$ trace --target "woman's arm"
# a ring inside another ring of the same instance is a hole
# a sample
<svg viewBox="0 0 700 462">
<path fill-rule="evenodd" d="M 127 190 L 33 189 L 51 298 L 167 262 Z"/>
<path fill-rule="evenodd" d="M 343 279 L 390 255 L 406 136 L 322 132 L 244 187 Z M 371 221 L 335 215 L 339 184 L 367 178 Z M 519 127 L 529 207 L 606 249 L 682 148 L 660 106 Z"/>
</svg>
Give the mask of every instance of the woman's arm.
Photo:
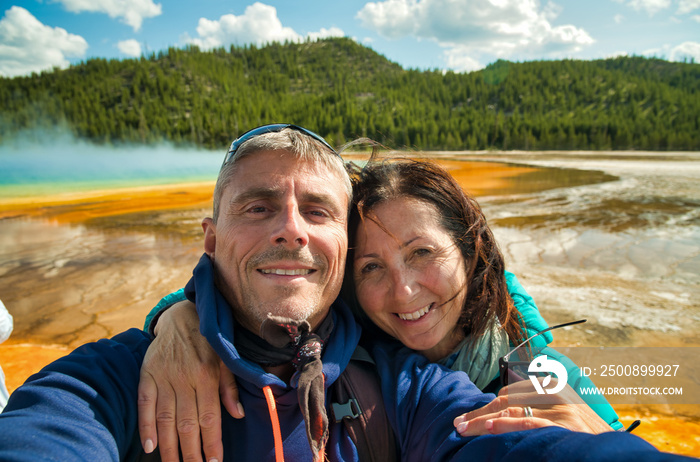
<svg viewBox="0 0 700 462">
<path fill-rule="evenodd" d="M 568 384 L 561 392 L 553 395 L 540 395 L 534 389 L 530 381 L 526 380 L 514 383 L 501 389 L 497 398 L 484 407 L 459 416 L 454 421 L 457 432 L 464 436 L 473 436 L 485 434 L 497 434 L 550 426 L 559 426 L 570 430 L 595 434 L 612 431 L 611 427 L 588 406 Z M 530 409 L 530 415 L 527 415 L 526 407 Z"/>
<path fill-rule="evenodd" d="M 149 454 L 159 445 L 161 458 L 164 462 L 179 461 L 178 441 L 184 460 L 201 460 L 202 448 L 207 459 L 223 460 L 223 449 L 221 439 L 221 401 L 233 417 L 242 418 L 244 414 L 239 400 L 234 377 L 221 361 L 205 339 L 199 332 L 199 321 L 194 304 L 186 299 L 177 303 L 162 313 L 154 329 L 155 337 L 147 352 L 142 365 L 138 392 L 139 430 L 143 448 Z"/>
</svg>

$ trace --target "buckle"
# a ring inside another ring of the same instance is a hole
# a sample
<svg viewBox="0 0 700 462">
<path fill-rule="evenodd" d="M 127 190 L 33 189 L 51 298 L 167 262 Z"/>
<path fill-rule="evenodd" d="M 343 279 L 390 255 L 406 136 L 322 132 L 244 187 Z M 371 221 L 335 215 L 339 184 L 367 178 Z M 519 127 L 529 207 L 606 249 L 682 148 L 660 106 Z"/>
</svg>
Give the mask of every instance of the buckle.
<svg viewBox="0 0 700 462">
<path fill-rule="evenodd" d="M 344 418 L 355 419 L 361 415 L 362 415 L 362 411 L 356 399 L 350 398 L 347 403 L 343 404 L 335 403 L 331 403 L 334 416 L 336 422 L 341 422 Z"/>
</svg>

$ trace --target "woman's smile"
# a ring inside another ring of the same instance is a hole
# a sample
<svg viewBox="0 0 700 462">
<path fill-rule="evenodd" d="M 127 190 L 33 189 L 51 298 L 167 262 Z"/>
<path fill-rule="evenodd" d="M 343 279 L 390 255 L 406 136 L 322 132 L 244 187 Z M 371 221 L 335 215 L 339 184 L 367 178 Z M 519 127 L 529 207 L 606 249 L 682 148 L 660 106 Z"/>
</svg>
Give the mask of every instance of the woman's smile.
<svg viewBox="0 0 700 462">
<path fill-rule="evenodd" d="M 433 304 L 430 304 L 422 308 L 411 313 L 397 313 L 396 315 L 401 319 L 405 321 L 416 321 L 420 319 L 428 313 Z"/>
</svg>

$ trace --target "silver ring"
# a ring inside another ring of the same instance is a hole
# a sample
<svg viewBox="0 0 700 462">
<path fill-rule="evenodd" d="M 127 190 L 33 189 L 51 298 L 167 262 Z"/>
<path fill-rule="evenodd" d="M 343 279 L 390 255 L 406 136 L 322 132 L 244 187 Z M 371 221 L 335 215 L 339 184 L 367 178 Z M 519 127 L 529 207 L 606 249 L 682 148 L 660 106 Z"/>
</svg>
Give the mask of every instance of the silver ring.
<svg viewBox="0 0 700 462">
<path fill-rule="evenodd" d="M 532 418 L 533 416 L 533 412 L 531 407 L 529 406 L 524 406 L 523 409 L 525 416 L 525 417 L 529 417 Z"/>
</svg>

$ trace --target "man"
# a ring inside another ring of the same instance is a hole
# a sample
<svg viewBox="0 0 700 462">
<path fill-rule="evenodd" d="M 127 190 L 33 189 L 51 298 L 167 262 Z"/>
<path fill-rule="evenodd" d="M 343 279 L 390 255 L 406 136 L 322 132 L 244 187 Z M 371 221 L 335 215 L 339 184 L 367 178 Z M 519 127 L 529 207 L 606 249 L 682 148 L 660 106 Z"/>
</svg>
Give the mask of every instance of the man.
<svg viewBox="0 0 700 462">
<path fill-rule="evenodd" d="M 357 449 L 342 423 L 329 422 L 325 390 L 346 367 L 360 336 L 360 328 L 343 302 L 338 301 L 347 247 L 346 225 L 351 189 L 339 156 L 320 137 L 297 126 L 273 125 L 247 132 L 232 144 L 216 183 L 213 217 L 203 220 L 205 252 L 186 287 L 187 298 L 196 303 L 202 332 L 224 363 L 237 377 L 241 402 L 245 402 L 246 418 L 238 421 L 223 413 L 221 429 L 226 460 L 357 460 Z M 134 328 L 116 337 L 86 345 L 45 368 L 14 393 L 0 419 L 0 460 L 137 460 L 143 456 L 137 428 L 137 392 L 140 366 L 151 338 Z M 402 460 L 489 459 L 493 458 L 579 456 L 589 449 L 594 460 L 615 442 L 615 457 L 641 453 L 659 454 L 636 438 L 624 436 L 591 440 L 593 436 L 552 429 L 464 439 L 454 432 L 453 418 L 490 402 L 494 396 L 481 394 L 462 373 L 450 373 L 405 350 L 386 347 L 374 350 L 391 421 Z"/>
</svg>

